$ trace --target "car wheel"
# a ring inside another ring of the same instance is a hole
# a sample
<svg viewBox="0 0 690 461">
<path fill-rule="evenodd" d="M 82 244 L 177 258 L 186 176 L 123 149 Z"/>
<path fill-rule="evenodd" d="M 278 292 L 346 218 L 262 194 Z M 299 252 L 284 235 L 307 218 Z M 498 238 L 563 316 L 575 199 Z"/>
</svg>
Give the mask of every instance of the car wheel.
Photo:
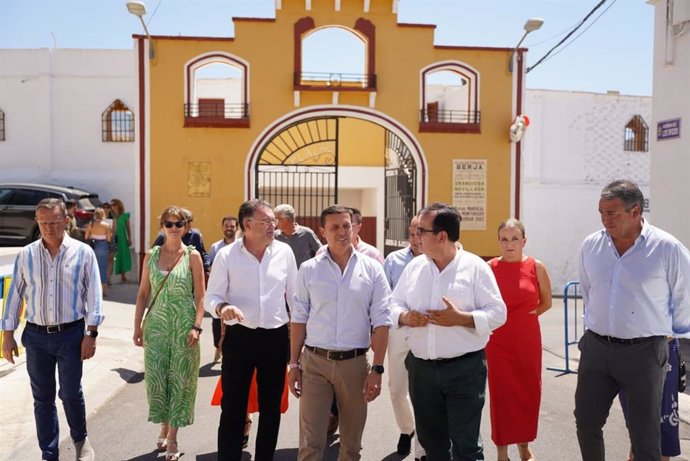
<svg viewBox="0 0 690 461">
<path fill-rule="evenodd" d="M 31 240 L 32 242 L 37 240 L 41 238 L 41 235 L 39 230 L 38 227 L 35 228 L 32 234 Z"/>
</svg>

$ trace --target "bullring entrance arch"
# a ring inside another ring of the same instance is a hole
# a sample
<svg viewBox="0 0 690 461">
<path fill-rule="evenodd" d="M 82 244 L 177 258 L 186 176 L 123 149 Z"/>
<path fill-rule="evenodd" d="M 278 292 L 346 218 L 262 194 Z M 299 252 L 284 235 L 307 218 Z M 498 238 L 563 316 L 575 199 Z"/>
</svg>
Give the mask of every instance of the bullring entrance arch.
<svg viewBox="0 0 690 461">
<path fill-rule="evenodd" d="M 382 166 L 381 181 L 384 196 L 378 198 L 383 208 L 376 215 L 377 241 L 383 241 L 386 253 L 406 245 L 408 223 L 418 208 L 426 202 L 426 161 L 420 144 L 400 123 L 383 113 L 361 107 L 321 106 L 296 110 L 275 121 L 264 130 L 251 147 L 246 167 L 246 198 L 261 197 L 274 204 L 285 202 L 292 203 L 298 211 L 300 223 L 314 228 L 318 227 L 318 215 L 323 208 L 339 201 L 339 162 L 339 137 L 341 120 L 356 119 L 378 125 L 386 133 L 381 145 Z"/>
</svg>

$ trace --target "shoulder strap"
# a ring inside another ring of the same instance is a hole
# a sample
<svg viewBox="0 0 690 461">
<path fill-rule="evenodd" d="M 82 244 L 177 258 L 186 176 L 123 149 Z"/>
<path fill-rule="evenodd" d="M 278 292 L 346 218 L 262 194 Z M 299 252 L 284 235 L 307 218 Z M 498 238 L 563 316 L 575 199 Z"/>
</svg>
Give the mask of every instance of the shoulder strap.
<svg viewBox="0 0 690 461">
<path fill-rule="evenodd" d="M 157 291 L 154 297 L 150 303 L 148 308 L 149 312 L 151 310 L 153 306 L 169 277 L 171 273 L 174 269 L 182 256 L 182 255 L 186 253 L 186 251 L 184 251 L 179 254 L 172 267 L 167 273 Z"/>
</svg>

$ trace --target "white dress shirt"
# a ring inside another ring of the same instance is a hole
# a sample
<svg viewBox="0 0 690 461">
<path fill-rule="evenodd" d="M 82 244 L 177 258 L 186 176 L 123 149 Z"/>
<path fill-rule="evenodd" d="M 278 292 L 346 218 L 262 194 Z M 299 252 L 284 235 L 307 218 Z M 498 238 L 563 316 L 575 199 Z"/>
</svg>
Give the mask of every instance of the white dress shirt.
<svg viewBox="0 0 690 461">
<path fill-rule="evenodd" d="M 455 257 L 440 273 L 434 261 L 424 255 L 413 259 L 404 270 L 393 292 L 391 299 L 391 316 L 394 327 L 399 327 L 399 317 L 402 311 L 413 311 L 426 312 L 430 309 L 446 309 L 441 297 L 448 297 L 459 310 L 472 313 L 475 328 L 456 326 L 449 327 L 430 324 L 424 327 L 408 328 L 406 340 L 414 356 L 424 360 L 455 357 L 484 348 L 492 331 L 505 323 L 507 311 L 494 276 L 488 264 L 474 254 L 458 249 Z"/>
<path fill-rule="evenodd" d="M 333 350 L 349 350 L 357 348 L 369 348 L 371 341 L 371 329 L 383 326 L 391 326 L 389 306 L 390 290 L 382 266 L 375 260 L 353 250 L 344 272 L 332 259 L 328 250 L 324 252 L 303 263 L 299 270 L 297 287 L 292 308 L 292 322 L 306 324 L 306 345 Z"/>
<path fill-rule="evenodd" d="M 22 248 L 16 258 L 11 282 L 2 319 L 2 330 L 16 330 L 19 325 L 22 304 L 26 302 L 26 320 L 32 323 L 45 326 L 52 326 L 75 321 L 85 317 L 86 326 L 99 326 L 105 317 L 102 311 L 102 291 L 98 266 L 94 252 L 89 246 L 65 234 L 54 260 L 48 250 L 40 239 Z"/>
<path fill-rule="evenodd" d="M 205 296 L 205 308 L 216 319 L 216 307 L 223 302 L 239 307 L 245 319 L 241 322 L 234 320 L 224 322 L 229 325 L 240 324 L 248 328 L 257 328 L 274 329 L 286 324 L 289 319 L 286 307 L 286 299 L 292 310 L 292 296 L 294 292 L 297 273 L 297 266 L 291 248 L 285 243 L 274 241 L 267 247 L 260 262 L 244 247 L 243 238 L 219 250 L 215 257 Z"/>
<path fill-rule="evenodd" d="M 625 339 L 653 336 L 665 336 L 690 337 L 690 253 L 676 238 L 643 220 L 643 229 L 632 247 L 620 256 L 609 234 L 603 229 L 586 238 L 582 245 L 580 255 L 580 279 L 585 309 L 584 326 L 599 334 Z"/>
</svg>

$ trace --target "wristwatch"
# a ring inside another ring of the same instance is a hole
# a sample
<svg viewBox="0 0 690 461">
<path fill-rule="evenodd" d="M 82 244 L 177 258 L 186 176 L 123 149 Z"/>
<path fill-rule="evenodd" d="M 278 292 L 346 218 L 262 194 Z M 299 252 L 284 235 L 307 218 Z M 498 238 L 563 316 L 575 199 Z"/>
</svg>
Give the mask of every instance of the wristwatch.
<svg viewBox="0 0 690 461">
<path fill-rule="evenodd" d="M 385 370 L 383 365 L 372 365 L 371 369 L 375 372 L 379 374 L 383 374 Z"/>
<path fill-rule="evenodd" d="M 97 330 L 88 330 L 88 328 L 85 332 L 85 336 L 89 336 L 95 339 L 98 335 L 99 334 Z"/>
</svg>

